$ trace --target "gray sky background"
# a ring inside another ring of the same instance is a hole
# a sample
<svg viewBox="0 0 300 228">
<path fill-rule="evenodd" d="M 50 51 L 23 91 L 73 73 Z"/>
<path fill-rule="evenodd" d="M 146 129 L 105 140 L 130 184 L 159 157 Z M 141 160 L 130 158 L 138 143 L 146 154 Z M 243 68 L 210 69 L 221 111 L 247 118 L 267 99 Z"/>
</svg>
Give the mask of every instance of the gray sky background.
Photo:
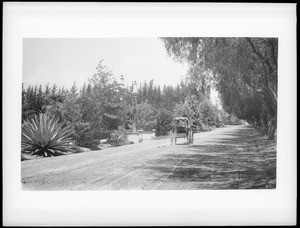
<svg viewBox="0 0 300 228">
<path fill-rule="evenodd" d="M 89 39 L 85 38 L 77 39 L 31 38 L 27 38 L 23 40 L 23 82 L 25 86 L 39 84 L 46 85 L 47 83 L 70 88 L 75 80 L 78 87 L 82 86 L 95 73 L 99 61 L 103 59 L 106 66 L 113 71 L 116 79 L 120 79 L 120 75 L 124 75 L 125 80 L 125 84 L 131 84 L 132 81 L 143 82 L 146 80 L 148 82 L 153 78 L 155 84 L 175 86 L 186 73 L 187 67 L 181 63 L 175 62 L 172 58 L 167 55 L 163 42 L 157 38 L 109 38 Z"/>
</svg>

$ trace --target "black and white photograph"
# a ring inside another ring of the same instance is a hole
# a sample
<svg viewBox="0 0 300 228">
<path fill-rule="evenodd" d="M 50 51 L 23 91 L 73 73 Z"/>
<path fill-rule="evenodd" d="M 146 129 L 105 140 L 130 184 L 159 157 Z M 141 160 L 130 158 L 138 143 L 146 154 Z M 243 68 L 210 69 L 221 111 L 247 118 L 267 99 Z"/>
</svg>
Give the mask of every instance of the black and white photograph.
<svg viewBox="0 0 300 228">
<path fill-rule="evenodd" d="M 50 3 L 15 3 L 4 3 L 3 55 L 4 107 L 3 166 L 5 225 L 97 225 L 288 225 L 295 224 L 296 188 L 296 4 L 170 3 Z"/>
<path fill-rule="evenodd" d="M 22 186 L 24 190 L 181 190 L 219 189 L 276 189 L 276 147 L 278 64 L 278 38 L 244 38 L 230 37 L 226 38 L 180 37 L 163 37 L 159 38 L 58 39 L 23 39 L 22 131 L 21 166 Z"/>
</svg>

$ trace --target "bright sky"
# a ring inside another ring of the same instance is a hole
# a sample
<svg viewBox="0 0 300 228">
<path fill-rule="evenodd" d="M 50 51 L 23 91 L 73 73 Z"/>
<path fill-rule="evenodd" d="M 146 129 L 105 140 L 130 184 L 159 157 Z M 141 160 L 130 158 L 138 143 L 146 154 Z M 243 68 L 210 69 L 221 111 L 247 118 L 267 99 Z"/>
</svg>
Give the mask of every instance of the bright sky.
<svg viewBox="0 0 300 228">
<path fill-rule="evenodd" d="M 109 69 L 113 71 L 116 79 L 119 79 L 122 74 L 125 79 L 125 84 L 131 84 L 132 81 L 142 82 L 154 79 L 154 84 L 167 85 L 171 85 L 175 86 L 186 73 L 187 67 L 182 64 L 176 62 L 170 57 L 167 54 L 162 41 L 157 38 L 110 38 L 88 39 L 84 38 L 80 39 L 64 39 L 42 38 L 38 39 L 32 38 L 23 39 L 23 81 L 25 86 L 39 84 L 45 85 L 47 83 L 70 88 L 73 84 L 75 80 L 78 87 L 82 86 L 85 81 L 95 73 L 98 63 L 102 58 Z"/>
</svg>

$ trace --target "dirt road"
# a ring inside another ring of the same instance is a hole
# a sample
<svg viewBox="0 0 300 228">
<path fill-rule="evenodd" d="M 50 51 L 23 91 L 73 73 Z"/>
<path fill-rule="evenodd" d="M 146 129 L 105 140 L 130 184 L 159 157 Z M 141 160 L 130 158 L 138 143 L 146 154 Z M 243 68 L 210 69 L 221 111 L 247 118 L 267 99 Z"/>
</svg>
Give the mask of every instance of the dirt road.
<svg viewBox="0 0 300 228">
<path fill-rule="evenodd" d="M 255 130 L 249 126 L 244 125 L 221 128 L 208 132 L 195 133 L 194 146 L 187 146 L 183 138 L 178 140 L 179 145 L 170 145 L 170 140 L 151 140 L 136 144 L 102 150 L 57 157 L 23 161 L 21 163 L 22 186 L 24 190 L 148 190 L 158 189 L 171 190 L 179 189 L 183 190 L 192 189 L 226 189 L 249 188 L 276 188 L 276 143 L 259 136 Z"/>
</svg>

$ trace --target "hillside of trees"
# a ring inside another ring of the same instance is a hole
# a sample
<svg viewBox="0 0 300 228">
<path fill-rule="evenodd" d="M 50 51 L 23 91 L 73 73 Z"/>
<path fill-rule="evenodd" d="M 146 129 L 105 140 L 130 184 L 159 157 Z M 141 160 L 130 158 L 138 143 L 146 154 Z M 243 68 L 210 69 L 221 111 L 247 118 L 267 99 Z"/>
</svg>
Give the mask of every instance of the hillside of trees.
<svg viewBox="0 0 300 228">
<path fill-rule="evenodd" d="M 22 121 L 23 123 L 31 118 L 35 115 L 42 113 L 58 117 L 59 121 L 74 130 L 72 136 L 77 146 L 92 148 L 96 141 L 103 138 L 108 138 L 112 135 L 121 134 L 132 129 L 132 125 L 135 112 L 133 106 L 133 98 L 131 94 L 131 85 L 125 86 L 116 81 L 112 71 L 100 61 L 96 69 L 96 73 L 82 87 L 78 88 L 75 83 L 70 89 L 47 84 L 46 86 L 38 85 L 31 85 L 26 88 L 22 87 Z M 210 94 L 210 86 L 208 78 L 204 78 L 195 71 L 190 71 L 188 75 L 175 87 L 168 85 L 161 86 L 155 85 L 153 80 L 146 82 L 140 82 L 138 85 L 138 92 L 136 114 L 137 112 L 137 128 L 146 131 L 156 130 L 158 136 L 163 135 L 167 135 L 172 128 L 173 120 L 175 116 L 185 116 L 189 117 L 191 125 L 195 131 L 207 131 L 225 124 L 239 124 L 242 122 L 234 116 L 218 108 L 212 104 L 209 98 Z"/>
</svg>

